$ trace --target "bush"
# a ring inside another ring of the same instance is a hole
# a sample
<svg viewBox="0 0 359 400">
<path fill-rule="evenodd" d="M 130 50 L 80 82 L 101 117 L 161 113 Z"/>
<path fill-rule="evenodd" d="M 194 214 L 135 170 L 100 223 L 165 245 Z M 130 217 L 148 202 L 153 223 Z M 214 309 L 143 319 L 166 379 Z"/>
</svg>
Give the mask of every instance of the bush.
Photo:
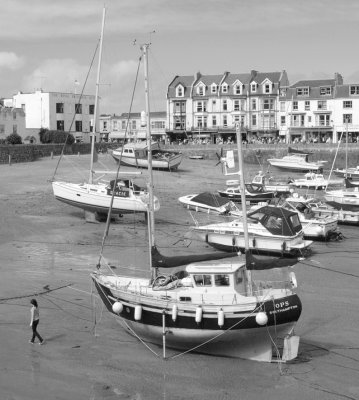
<svg viewBox="0 0 359 400">
<path fill-rule="evenodd" d="M 45 144 L 52 143 L 60 144 L 65 142 L 66 140 L 66 144 L 71 145 L 75 142 L 75 138 L 74 137 L 71 133 L 67 133 L 63 131 L 61 131 L 55 130 L 55 131 L 44 129 L 43 128 L 39 131 L 39 135 L 41 143 Z"/>
<path fill-rule="evenodd" d="M 8 136 L 7 135 L 6 142 L 9 144 L 14 145 L 18 144 L 22 144 L 22 140 L 21 136 L 16 133 L 13 133 Z"/>
</svg>

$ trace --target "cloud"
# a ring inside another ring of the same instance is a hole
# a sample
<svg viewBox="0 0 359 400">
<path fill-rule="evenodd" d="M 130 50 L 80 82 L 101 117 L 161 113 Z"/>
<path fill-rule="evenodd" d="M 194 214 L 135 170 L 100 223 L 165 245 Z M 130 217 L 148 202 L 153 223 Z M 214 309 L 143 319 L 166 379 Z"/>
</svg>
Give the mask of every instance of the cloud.
<svg viewBox="0 0 359 400">
<path fill-rule="evenodd" d="M 18 56 L 14 53 L 12 52 L 0 52 L 0 68 L 4 68 L 12 70 L 14 70 L 18 69 L 22 67 L 24 63 L 24 59 L 23 58 Z"/>
</svg>

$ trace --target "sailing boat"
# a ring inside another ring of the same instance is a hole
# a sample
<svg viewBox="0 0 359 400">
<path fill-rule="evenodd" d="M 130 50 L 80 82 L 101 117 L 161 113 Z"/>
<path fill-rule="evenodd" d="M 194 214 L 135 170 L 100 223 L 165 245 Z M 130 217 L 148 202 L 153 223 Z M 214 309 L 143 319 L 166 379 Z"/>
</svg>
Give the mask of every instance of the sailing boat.
<svg viewBox="0 0 359 400">
<path fill-rule="evenodd" d="M 108 311 L 122 321 L 129 332 L 144 341 L 163 346 L 163 357 L 166 358 L 166 347 L 185 352 L 191 351 L 214 355 L 228 356 L 268 362 L 273 360 L 272 349 L 281 347 L 280 342 L 284 345 L 281 362 L 296 358 L 299 344 L 299 337 L 293 335 L 294 327 L 301 314 L 302 307 L 300 299 L 295 292 L 296 282 L 294 272 L 290 270 L 294 260 L 273 259 L 259 260 L 246 252 L 245 257 L 236 255 L 224 259 L 225 255 L 218 253 L 208 255 L 165 257 L 160 254 L 154 242 L 154 213 L 150 205 L 148 222 L 149 230 L 149 267 L 151 271 L 151 279 L 116 275 L 110 267 L 107 274 L 101 270 L 106 266 L 101 253 L 96 272 L 90 274 L 99 294 Z M 144 56 L 145 72 L 145 84 L 147 80 L 147 44 L 141 48 Z M 151 152 L 148 152 L 149 176 L 152 180 Z M 148 89 L 146 89 L 146 113 L 149 120 Z M 150 124 L 147 123 L 147 139 L 150 143 Z M 158 274 L 167 269 L 172 273 Z M 173 274 L 173 267 L 181 270 Z M 152 181 L 149 186 L 152 190 Z"/>
<path fill-rule="evenodd" d="M 346 183 L 346 187 L 341 189 L 326 191 L 324 195 L 325 200 L 328 205 L 333 207 L 338 210 L 344 211 L 355 212 L 359 212 L 359 186 L 353 186 L 349 187 Z M 348 163 L 348 123 L 346 120 L 346 164 L 344 178 L 347 179 Z M 339 140 L 337 152 L 339 148 L 341 141 L 343 132 Z M 335 160 L 334 158 L 333 165 L 334 165 Z"/>
<path fill-rule="evenodd" d="M 88 213 L 94 213 L 98 215 L 107 215 L 111 205 L 112 215 L 119 215 L 136 212 L 143 213 L 147 213 L 149 201 L 149 195 L 146 188 L 142 188 L 134 183 L 129 177 L 135 175 L 140 175 L 135 173 L 126 173 L 128 178 L 122 179 L 117 178 L 108 182 L 100 181 L 94 182 L 94 174 L 99 173 L 103 174 L 110 173 L 115 173 L 110 171 L 94 171 L 93 164 L 97 155 L 95 147 L 95 132 L 97 123 L 99 91 L 102 51 L 102 46 L 104 31 L 106 9 L 104 7 L 103 12 L 99 54 L 96 88 L 93 130 L 91 137 L 91 156 L 89 181 L 82 183 L 74 183 L 53 179 L 52 184 L 53 192 L 56 199 L 60 201 L 81 209 L 85 210 L 86 214 L 86 218 L 89 222 L 93 220 Z M 158 199 L 154 198 L 155 212 L 160 208 Z"/>
</svg>

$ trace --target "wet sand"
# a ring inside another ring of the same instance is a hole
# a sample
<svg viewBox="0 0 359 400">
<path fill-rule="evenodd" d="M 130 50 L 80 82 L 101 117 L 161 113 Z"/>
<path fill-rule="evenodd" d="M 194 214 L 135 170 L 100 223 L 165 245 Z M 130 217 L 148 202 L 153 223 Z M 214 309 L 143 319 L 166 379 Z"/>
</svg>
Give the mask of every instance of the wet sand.
<svg viewBox="0 0 359 400">
<path fill-rule="evenodd" d="M 167 349 L 167 360 L 162 360 L 162 348 L 152 346 L 148 349 L 136 339 L 123 331 L 120 324 L 104 308 L 94 292 L 89 275 L 93 271 L 98 260 L 105 223 L 94 224 L 86 223 L 82 211 L 54 200 L 50 182 L 59 158 L 47 158 L 31 163 L 0 166 L 1 179 L 0 238 L 1 265 L 0 294 L 0 357 L 1 363 L 0 386 L 1 400 L 72 399 L 210 399 L 359 399 L 359 344 L 358 247 L 359 227 L 339 226 L 346 239 L 341 242 L 321 242 L 313 244 L 313 254 L 295 267 L 303 310 L 295 332 L 301 337 L 298 361 L 287 364 L 267 364 L 235 359 L 188 354 L 172 358 L 177 352 Z M 215 190 L 224 187 L 225 180 L 215 160 L 193 160 L 186 158 L 177 172 L 154 172 L 154 184 L 162 207 L 156 215 L 156 236 L 158 246 L 165 255 L 180 254 L 187 252 L 215 251 L 191 236 L 190 229 L 194 219 L 176 200 L 181 195 Z M 143 275 L 148 273 L 146 261 L 146 227 L 143 215 L 126 215 L 112 223 L 104 253 L 114 267 L 127 262 L 134 267 L 134 272 Z M 27 343 L 31 336 L 29 300 L 38 293 L 41 316 L 38 331 L 47 339 L 44 347 Z M 57 176 L 75 180 L 88 164 L 88 156 L 71 156 L 61 162 Z M 100 155 L 100 162 L 115 169 L 116 165 L 109 155 Z M 191 214 L 203 222 L 208 215 Z M 252 176 L 260 168 L 251 166 Z M 87 172 L 83 172 L 83 180 L 88 178 Z"/>
</svg>

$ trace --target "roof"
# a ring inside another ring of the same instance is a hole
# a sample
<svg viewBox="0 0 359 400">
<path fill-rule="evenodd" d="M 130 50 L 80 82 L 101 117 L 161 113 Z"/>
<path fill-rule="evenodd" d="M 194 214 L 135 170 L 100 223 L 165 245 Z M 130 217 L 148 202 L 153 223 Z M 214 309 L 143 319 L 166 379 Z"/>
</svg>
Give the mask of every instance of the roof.
<svg viewBox="0 0 359 400">
<path fill-rule="evenodd" d="M 331 86 L 335 86 L 335 79 L 324 79 L 320 80 L 305 80 L 299 81 L 294 84 L 290 86 L 290 88 L 307 87 L 315 88 L 316 87 Z"/>
<path fill-rule="evenodd" d="M 245 266 L 245 257 L 239 257 L 232 260 L 232 259 L 213 260 L 207 261 L 198 262 L 189 264 L 186 268 L 186 271 L 193 274 L 198 273 L 219 273 L 217 274 L 233 273 L 240 268 Z"/>
</svg>

